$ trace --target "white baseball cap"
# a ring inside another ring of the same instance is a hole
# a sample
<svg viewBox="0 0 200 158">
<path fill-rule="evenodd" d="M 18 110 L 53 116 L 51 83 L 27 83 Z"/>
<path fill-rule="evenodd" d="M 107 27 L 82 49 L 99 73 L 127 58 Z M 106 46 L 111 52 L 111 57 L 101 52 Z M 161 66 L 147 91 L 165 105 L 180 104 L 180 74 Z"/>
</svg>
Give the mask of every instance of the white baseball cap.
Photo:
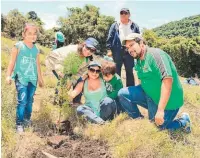
<svg viewBox="0 0 200 158">
<path fill-rule="evenodd" d="M 127 35 L 123 41 L 122 40 L 122 45 L 125 45 L 126 41 L 129 40 L 135 40 L 133 39 L 140 38 L 138 39 L 143 40 L 143 38 L 141 34 L 135 33 L 130 33 L 132 34 Z"/>
</svg>

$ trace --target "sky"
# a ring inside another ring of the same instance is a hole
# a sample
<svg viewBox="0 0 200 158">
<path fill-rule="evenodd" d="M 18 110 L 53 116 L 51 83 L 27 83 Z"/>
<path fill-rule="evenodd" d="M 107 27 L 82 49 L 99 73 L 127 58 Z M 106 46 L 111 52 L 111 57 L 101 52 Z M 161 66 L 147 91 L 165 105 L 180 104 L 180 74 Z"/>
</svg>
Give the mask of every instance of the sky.
<svg viewBox="0 0 200 158">
<path fill-rule="evenodd" d="M 49 29 L 55 26 L 57 26 L 56 22 L 60 16 L 67 17 L 67 12 L 66 8 L 75 7 L 83 8 L 86 4 L 90 4 L 95 6 L 100 9 L 100 14 L 111 16 L 115 17 L 115 20 L 119 20 L 119 13 L 121 8 L 129 8 L 131 13 L 131 20 L 137 23 L 140 28 L 145 28 L 150 29 L 172 21 L 179 20 L 185 17 L 200 14 L 200 1 L 184 1 L 178 0 L 174 1 L 170 0 L 166 1 L 161 0 L 153 1 L 148 0 L 144 1 L 118 1 L 100 0 L 96 1 L 92 0 L 88 1 L 66 0 L 59 1 L 51 0 L 52 1 L 46 0 L 41 1 L 39 0 L 29 0 L 23 1 L 15 0 L 9 1 L 11 0 L 1 0 L 1 11 L 5 16 L 10 10 L 17 9 L 25 15 L 28 11 L 35 11 L 37 14 L 45 24 L 44 27 L 45 29 Z"/>
</svg>

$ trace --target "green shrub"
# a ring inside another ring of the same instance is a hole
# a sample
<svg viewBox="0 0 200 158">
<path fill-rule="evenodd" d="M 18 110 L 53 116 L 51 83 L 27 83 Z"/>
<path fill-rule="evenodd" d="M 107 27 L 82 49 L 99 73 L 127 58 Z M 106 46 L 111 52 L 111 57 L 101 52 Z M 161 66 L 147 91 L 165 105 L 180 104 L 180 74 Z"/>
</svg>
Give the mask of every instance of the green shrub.
<svg viewBox="0 0 200 158">
<path fill-rule="evenodd" d="M 71 75 L 77 74 L 78 70 L 84 59 L 80 57 L 77 53 L 73 52 L 71 53 L 67 56 L 67 57 L 64 62 L 64 74 L 73 74 Z"/>
</svg>

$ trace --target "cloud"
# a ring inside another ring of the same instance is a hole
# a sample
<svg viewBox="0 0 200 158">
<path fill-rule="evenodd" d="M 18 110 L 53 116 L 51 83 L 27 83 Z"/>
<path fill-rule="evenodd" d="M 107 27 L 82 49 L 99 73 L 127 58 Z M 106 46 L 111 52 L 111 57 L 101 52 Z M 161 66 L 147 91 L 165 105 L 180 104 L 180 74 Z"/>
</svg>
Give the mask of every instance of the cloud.
<svg viewBox="0 0 200 158">
<path fill-rule="evenodd" d="M 38 12 L 37 15 L 38 13 L 38 18 L 39 16 L 44 23 L 45 23 L 44 26 L 45 29 L 50 29 L 56 26 L 58 26 L 56 23 L 58 19 L 59 16 L 55 14 L 49 13 L 44 13 Z"/>
</svg>

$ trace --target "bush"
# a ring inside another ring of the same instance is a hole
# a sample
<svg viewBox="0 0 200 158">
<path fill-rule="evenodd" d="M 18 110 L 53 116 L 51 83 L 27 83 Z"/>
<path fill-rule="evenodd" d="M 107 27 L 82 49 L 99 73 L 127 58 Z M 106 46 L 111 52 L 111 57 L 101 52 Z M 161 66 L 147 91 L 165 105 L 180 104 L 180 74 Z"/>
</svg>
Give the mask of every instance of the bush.
<svg viewBox="0 0 200 158">
<path fill-rule="evenodd" d="M 161 49 L 168 53 L 171 57 L 176 66 L 178 72 L 181 76 L 188 77 L 194 76 L 195 73 L 197 73 L 199 77 L 200 75 L 200 68 L 199 70 L 200 64 L 200 46 L 198 43 L 198 38 L 194 38 L 176 37 L 170 39 L 158 37 L 155 33 L 149 30 L 145 30 L 143 34 L 144 37 L 147 42 L 148 45 L 152 47 L 156 47 Z"/>
<path fill-rule="evenodd" d="M 79 57 L 79 55 L 77 53 L 73 52 L 71 52 L 67 57 L 64 62 L 64 74 L 70 74 L 74 75 L 77 74 L 78 70 L 80 66 L 83 62 L 84 58 Z"/>
</svg>

